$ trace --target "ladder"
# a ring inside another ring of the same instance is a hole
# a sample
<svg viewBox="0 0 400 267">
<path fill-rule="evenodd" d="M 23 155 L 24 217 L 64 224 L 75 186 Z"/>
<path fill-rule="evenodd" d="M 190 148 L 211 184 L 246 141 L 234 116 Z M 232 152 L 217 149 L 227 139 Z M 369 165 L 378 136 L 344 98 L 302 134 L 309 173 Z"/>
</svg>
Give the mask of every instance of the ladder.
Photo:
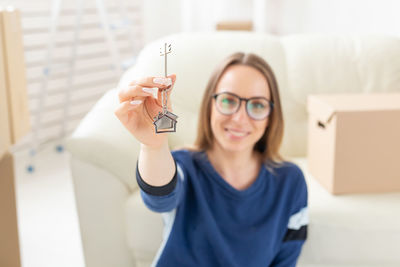
<svg viewBox="0 0 400 267">
<path fill-rule="evenodd" d="M 45 97 L 47 94 L 49 80 L 53 70 L 59 67 L 68 67 L 68 72 L 66 86 L 66 90 L 64 93 L 64 100 L 62 114 L 62 121 L 59 139 L 59 143 L 56 147 L 56 151 L 60 153 L 64 151 L 64 146 L 63 142 L 67 132 L 67 127 L 69 110 L 71 103 L 71 89 L 74 85 L 74 80 L 76 68 L 77 55 L 77 51 L 79 44 L 80 32 L 82 17 L 84 14 L 84 6 L 85 0 L 75 0 L 76 7 L 75 20 L 73 39 L 73 43 L 71 48 L 70 60 L 65 64 L 62 65 L 53 63 L 53 54 L 55 47 L 55 39 L 60 18 L 63 0 L 52 0 L 49 27 L 49 39 L 46 50 L 45 66 L 43 69 L 43 73 L 39 96 L 38 112 L 36 118 L 36 122 L 33 128 L 33 133 L 29 151 L 29 162 L 26 168 L 27 172 L 34 172 L 35 169 L 34 164 L 35 156 L 39 150 L 42 144 L 39 143 L 39 134 L 42 123 L 42 117 L 45 106 Z M 119 22 L 111 24 L 108 18 L 108 14 L 105 5 L 104 0 L 94 0 L 96 5 L 97 13 L 100 19 L 100 24 L 104 32 L 104 35 L 112 61 L 112 66 L 117 80 L 121 76 L 123 71 L 135 63 L 136 56 L 122 62 L 117 47 L 113 30 L 122 27 L 128 27 L 132 24 L 127 18 L 126 9 L 122 0 L 119 1 L 119 14 L 122 19 Z M 133 47 L 134 43 L 133 34 L 127 34 L 130 38 L 129 41 Z"/>
</svg>

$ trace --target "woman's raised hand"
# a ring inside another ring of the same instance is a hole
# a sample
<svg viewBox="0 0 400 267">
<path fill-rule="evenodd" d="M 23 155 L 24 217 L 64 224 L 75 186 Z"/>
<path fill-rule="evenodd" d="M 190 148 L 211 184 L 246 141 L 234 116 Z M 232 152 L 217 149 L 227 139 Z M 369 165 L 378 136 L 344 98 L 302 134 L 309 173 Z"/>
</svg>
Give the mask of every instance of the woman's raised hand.
<svg viewBox="0 0 400 267">
<path fill-rule="evenodd" d="M 121 89 L 118 94 L 120 103 L 114 113 L 122 123 L 140 143 L 152 148 L 156 148 L 160 147 L 167 142 L 167 134 L 156 134 L 153 119 L 162 110 L 161 95 L 162 90 L 172 89 L 175 83 L 176 75 L 174 74 L 167 77 L 145 77 L 134 81 L 129 84 L 128 88 Z M 168 110 L 172 112 L 171 107 L 170 95 L 172 90 L 167 90 Z M 153 98 L 153 92 L 157 92 L 157 98 Z"/>
</svg>

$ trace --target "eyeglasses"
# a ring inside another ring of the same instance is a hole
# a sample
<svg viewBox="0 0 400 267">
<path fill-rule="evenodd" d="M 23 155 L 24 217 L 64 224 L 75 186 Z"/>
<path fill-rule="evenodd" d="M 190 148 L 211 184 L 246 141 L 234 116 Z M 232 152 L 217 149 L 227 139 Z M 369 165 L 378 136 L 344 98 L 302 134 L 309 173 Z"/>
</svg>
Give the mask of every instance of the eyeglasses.
<svg viewBox="0 0 400 267">
<path fill-rule="evenodd" d="M 212 97 L 215 99 L 217 110 L 221 113 L 225 115 L 231 115 L 237 112 L 240 108 L 242 100 L 246 102 L 246 110 L 249 117 L 255 120 L 261 120 L 265 119 L 269 115 L 273 108 L 274 104 L 273 102 L 269 100 L 264 97 L 260 97 L 242 98 L 237 95 L 233 93 L 227 92 L 222 92 L 213 95 Z"/>
</svg>

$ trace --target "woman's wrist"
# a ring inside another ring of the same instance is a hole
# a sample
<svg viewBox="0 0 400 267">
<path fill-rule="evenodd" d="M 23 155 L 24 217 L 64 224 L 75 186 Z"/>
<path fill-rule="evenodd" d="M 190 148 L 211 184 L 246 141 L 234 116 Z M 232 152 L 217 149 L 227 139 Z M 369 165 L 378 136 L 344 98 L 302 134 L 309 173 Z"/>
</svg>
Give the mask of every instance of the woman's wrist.
<svg viewBox="0 0 400 267">
<path fill-rule="evenodd" d="M 138 170 L 141 175 L 141 178 L 148 184 L 154 186 L 162 186 L 168 184 L 171 180 L 174 175 L 175 170 L 174 161 L 168 146 L 168 142 L 166 141 L 159 146 L 149 146 L 141 143 L 141 146 L 138 161 Z"/>
<path fill-rule="evenodd" d="M 149 145 L 141 143 L 140 148 L 142 151 L 153 152 L 157 152 L 164 149 L 169 149 L 168 144 L 168 140 L 166 137 L 165 141 L 158 145 Z"/>
</svg>

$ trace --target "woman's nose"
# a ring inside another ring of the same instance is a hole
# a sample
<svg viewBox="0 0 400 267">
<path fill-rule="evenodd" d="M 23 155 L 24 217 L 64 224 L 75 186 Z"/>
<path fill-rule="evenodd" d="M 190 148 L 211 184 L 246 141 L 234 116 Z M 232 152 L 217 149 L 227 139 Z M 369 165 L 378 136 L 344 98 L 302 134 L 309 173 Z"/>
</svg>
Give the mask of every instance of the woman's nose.
<svg viewBox="0 0 400 267">
<path fill-rule="evenodd" d="M 242 103 L 241 104 L 238 111 L 235 113 L 233 115 L 232 119 L 239 122 L 240 121 L 242 121 L 248 119 L 248 117 L 245 105 L 246 104 Z"/>
</svg>

